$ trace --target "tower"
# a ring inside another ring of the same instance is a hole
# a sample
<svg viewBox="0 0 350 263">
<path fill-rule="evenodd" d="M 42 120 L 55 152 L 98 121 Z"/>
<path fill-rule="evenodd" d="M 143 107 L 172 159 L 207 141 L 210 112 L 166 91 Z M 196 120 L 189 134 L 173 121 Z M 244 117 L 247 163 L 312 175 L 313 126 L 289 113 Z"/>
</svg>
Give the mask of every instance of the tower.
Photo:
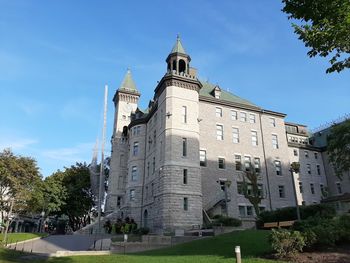
<svg viewBox="0 0 350 263">
<path fill-rule="evenodd" d="M 115 112 L 113 129 L 113 133 L 111 141 L 112 145 L 111 162 L 109 180 L 108 191 L 105 208 L 105 212 L 110 212 L 118 210 L 122 207 L 125 201 L 125 187 L 127 176 L 128 148 L 128 126 L 131 121 L 131 114 L 136 111 L 140 95 L 133 80 L 130 69 L 128 69 L 121 85 L 115 94 L 113 100 L 115 107 Z"/>
</svg>

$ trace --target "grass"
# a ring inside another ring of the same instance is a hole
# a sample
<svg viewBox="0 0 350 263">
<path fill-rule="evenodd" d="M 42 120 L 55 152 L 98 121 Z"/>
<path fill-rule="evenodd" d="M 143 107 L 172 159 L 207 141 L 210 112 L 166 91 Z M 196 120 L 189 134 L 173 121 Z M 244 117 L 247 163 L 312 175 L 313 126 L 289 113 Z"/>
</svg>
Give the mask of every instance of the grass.
<svg viewBox="0 0 350 263">
<path fill-rule="evenodd" d="M 93 256 L 82 256 L 59 258 L 39 259 L 35 259 L 25 262 L 41 263 L 45 262 L 54 263 L 93 263 L 97 262 L 106 263 L 118 262 L 129 263 L 189 263 L 195 262 L 202 263 L 222 263 L 235 262 L 234 257 L 234 248 L 237 244 L 241 246 L 242 257 L 244 263 L 279 263 L 281 262 L 258 258 L 265 254 L 271 253 L 271 249 L 268 240 L 269 231 L 265 231 L 245 230 L 247 231 L 235 232 L 210 238 L 203 239 L 181 244 L 171 247 L 152 251 L 140 252 L 135 254 L 125 255 Z M 17 252 L 0 249 L 0 262 L 5 263 L 22 262 L 22 254 L 15 255 Z"/>
<path fill-rule="evenodd" d="M 8 244 L 22 241 L 32 239 L 38 237 L 44 237 L 48 235 L 45 233 L 9 233 L 7 238 L 7 242 Z M 4 238 L 4 234 L 0 234 L 0 243 L 2 243 Z"/>
</svg>

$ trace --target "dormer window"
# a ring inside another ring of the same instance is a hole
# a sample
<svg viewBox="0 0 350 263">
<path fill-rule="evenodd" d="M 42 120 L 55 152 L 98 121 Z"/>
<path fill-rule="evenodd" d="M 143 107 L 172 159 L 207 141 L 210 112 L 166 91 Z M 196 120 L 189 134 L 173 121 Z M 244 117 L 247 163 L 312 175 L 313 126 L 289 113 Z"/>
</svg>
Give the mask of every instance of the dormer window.
<svg viewBox="0 0 350 263">
<path fill-rule="evenodd" d="M 220 99 L 221 95 L 221 90 L 219 86 L 215 86 L 214 91 L 214 95 L 216 99 Z"/>
</svg>

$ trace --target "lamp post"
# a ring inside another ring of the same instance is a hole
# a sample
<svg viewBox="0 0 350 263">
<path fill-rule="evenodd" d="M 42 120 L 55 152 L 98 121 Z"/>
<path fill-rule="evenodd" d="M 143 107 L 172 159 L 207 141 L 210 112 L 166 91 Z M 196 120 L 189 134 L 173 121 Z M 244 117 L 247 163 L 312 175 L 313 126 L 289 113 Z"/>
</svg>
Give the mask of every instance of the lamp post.
<svg viewBox="0 0 350 263">
<path fill-rule="evenodd" d="M 301 219 L 299 206 L 297 196 L 296 187 L 293 173 L 299 173 L 300 171 L 300 163 L 298 162 L 295 162 L 291 163 L 290 169 L 292 181 L 294 193 L 296 206 L 297 218 L 299 222 Z"/>
</svg>

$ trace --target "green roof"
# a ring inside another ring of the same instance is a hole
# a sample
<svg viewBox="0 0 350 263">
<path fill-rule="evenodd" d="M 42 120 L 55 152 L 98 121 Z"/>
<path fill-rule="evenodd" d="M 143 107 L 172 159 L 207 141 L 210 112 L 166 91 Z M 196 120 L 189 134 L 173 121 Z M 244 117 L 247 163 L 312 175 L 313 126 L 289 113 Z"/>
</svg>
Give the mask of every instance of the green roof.
<svg viewBox="0 0 350 263">
<path fill-rule="evenodd" d="M 133 92 L 139 93 L 137 89 L 134 81 L 133 80 L 130 69 L 128 69 L 123 81 L 119 89 L 119 90 L 123 90 Z"/>
<path fill-rule="evenodd" d="M 224 101 L 241 104 L 253 107 L 259 107 L 249 101 L 239 97 L 231 93 L 220 88 L 221 92 L 220 98 L 218 100 Z M 202 87 L 200 90 L 199 95 L 211 98 L 215 98 L 214 94 L 214 90 L 216 86 L 208 82 L 201 82 L 202 86 Z"/>
<path fill-rule="evenodd" d="M 176 42 L 173 48 L 172 49 L 170 54 L 175 53 L 179 53 L 186 54 L 184 47 L 182 45 L 180 38 L 180 37 L 178 34 Z"/>
</svg>

